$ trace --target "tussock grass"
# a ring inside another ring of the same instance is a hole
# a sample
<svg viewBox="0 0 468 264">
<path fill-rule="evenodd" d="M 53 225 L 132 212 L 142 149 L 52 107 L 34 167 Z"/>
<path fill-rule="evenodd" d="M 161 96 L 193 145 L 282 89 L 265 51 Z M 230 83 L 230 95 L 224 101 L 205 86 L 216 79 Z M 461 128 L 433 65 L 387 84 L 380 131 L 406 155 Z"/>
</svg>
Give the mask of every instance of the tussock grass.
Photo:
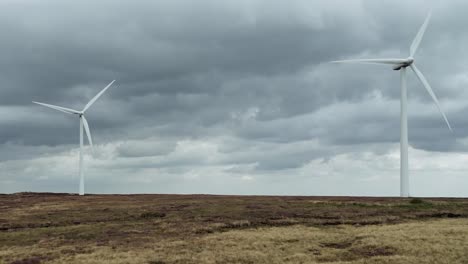
<svg viewBox="0 0 468 264">
<path fill-rule="evenodd" d="M 66 254 L 71 247 L 44 248 L 40 245 L 28 247 L 12 247 L 1 251 L 0 257 L 13 254 L 26 258 L 33 255 L 37 258 L 48 259 L 45 263 L 266 263 L 442 263 L 459 264 L 468 262 L 467 219 L 445 219 L 398 224 L 358 227 L 346 225 L 327 228 L 310 227 L 299 225 L 284 227 L 270 227 L 236 230 L 185 239 L 169 239 L 162 241 L 151 241 L 143 247 L 129 250 L 124 247 L 113 248 L 109 246 L 98 247 L 92 246 L 75 254 Z"/>
</svg>

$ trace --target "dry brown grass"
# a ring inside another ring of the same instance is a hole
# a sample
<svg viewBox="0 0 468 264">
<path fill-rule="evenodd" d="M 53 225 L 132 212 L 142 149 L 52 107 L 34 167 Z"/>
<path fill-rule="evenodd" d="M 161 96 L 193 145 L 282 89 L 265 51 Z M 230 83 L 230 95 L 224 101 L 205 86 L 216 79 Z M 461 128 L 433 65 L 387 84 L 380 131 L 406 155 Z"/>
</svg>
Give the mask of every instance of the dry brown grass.
<svg viewBox="0 0 468 264">
<path fill-rule="evenodd" d="M 0 206 L 3 210 L 0 219 L 0 263 L 150 263 L 154 264 L 171 263 L 468 263 L 468 201 L 461 199 L 437 199 L 417 201 L 402 199 L 331 197 L 271 197 L 150 195 L 116 196 L 86 196 L 24 194 L 0 196 Z"/>
</svg>

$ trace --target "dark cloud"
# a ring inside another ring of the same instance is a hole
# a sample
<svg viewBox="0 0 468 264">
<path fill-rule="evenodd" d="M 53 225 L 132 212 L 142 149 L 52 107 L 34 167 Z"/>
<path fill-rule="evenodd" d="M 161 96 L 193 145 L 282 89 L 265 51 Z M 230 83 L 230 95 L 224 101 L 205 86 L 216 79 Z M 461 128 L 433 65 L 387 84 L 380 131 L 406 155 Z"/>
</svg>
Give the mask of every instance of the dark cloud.
<svg viewBox="0 0 468 264">
<path fill-rule="evenodd" d="M 32 100 L 55 104 L 80 110 L 101 89 L 114 78 L 118 81 L 86 113 L 97 148 L 94 158 L 89 155 L 90 169 L 102 172 L 93 176 L 98 186 L 105 185 L 104 175 L 112 174 L 117 180 L 102 191 L 124 192 L 115 182 L 132 180 L 131 190 L 146 192 L 152 189 L 140 185 L 180 186 L 182 191 L 199 190 L 211 182 L 223 190 L 222 179 L 239 189 L 246 183 L 258 185 L 246 189 L 267 192 L 259 183 L 274 186 L 281 175 L 297 174 L 297 181 L 313 174 L 312 165 L 333 173 L 335 164 L 365 163 L 367 153 L 385 161 L 399 143 L 399 73 L 385 66 L 328 64 L 332 60 L 351 58 L 406 57 L 412 40 L 429 10 L 427 1 L 294 1 L 286 3 L 266 1 L 131 1 L 67 2 L 55 0 L 46 3 L 18 1 L 0 2 L 1 61 L 0 118 L 0 166 L 5 172 L 1 180 L 9 183 L 1 191 L 20 190 L 36 186 L 25 183 L 29 177 L 38 178 L 37 188 L 43 191 L 45 178 L 71 174 L 62 164 L 69 162 L 74 167 L 79 132 L 77 118 L 32 104 Z M 409 79 L 409 121 L 410 145 L 417 150 L 432 153 L 462 153 L 468 149 L 468 122 L 465 116 L 468 83 L 466 17 L 463 11 L 468 5 L 463 1 L 455 0 L 442 3 L 433 2 L 433 17 L 416 57 L 419 68 L 424 72 L 440 100 L 455 131 L 450 133 L 426 91 L 411 73 Z M 49 189 L 64 188 L 71 182 L 64 180 Z M 9 178 L 21 173 L 21 182 Z M 301 193 L 301 184 L 291 184 Z M 364 175 L 379 174 L 377 166 L 374 171 Z"/>
</svg>

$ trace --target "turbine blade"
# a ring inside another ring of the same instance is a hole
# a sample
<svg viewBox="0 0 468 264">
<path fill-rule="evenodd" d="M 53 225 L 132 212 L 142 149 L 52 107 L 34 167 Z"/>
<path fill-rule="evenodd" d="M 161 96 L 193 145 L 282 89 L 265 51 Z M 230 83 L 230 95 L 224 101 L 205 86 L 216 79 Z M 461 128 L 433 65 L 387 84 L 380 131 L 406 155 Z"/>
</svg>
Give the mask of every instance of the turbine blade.
<svg viewBox="0 0 468 264">
<path fill-rule="evenodd" d="M 89 143 L 91 147 L 93 146 L 92 139 L 88 123 L 86 119 L 83 114 L 83 116 L 81 116 L 85 130 L 88 140 Z"/>
<path fill-rule="evenodd" d="M 50 108 L 63 112 L 69 114 L 77 114 L 81 113 L 79 111 L 68 108 L 57 106 L 49 104 L 33 101 L 33 103 L 37 104 Z"/>
<path fill-rule="evenodd" d="M 84 113 L 99 97 L 116 81 L 114 80 L 110 83 L 102 90 L 93 98 L 87 103 L 83 110 Z"/>
<path fill-rule="evenodd" d="M 345 60 L 333 61 L 330 63 L 363 63 L 378 64 L 382 64 L 397 65 L 402 64 L 406 62 L 406 59 L 398 59 L 390 58 L 388 59 L 361 59 Z"/>
<path fill-rule="evenodd" d="M 432 14 L 432 12 L 430 11 L 427 16 L 423 24 L 419 30 L 412 43 L 410 49 L 410 56 L 413 57 L 417 50 L 425 32 L 430 19 Z"/>
<path fill-rule="evenodd" d="M 449 122 L 441 107 L 439 102 L 435 94 L 424 76 L 418 69 L 414 63 L 410 66 L 413 71 L 426 89 L 429 94 L 430 95 L 437 106 L 445 121 L 450 131 L 453 131 Z"/>
</svg>

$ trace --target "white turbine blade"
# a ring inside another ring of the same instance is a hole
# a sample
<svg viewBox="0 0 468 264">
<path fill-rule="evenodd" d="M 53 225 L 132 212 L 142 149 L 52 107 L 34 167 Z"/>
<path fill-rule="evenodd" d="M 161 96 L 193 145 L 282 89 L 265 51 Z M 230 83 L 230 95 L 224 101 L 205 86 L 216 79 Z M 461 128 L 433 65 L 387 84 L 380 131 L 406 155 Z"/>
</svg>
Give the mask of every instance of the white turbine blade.
<svg viewBox="0 0 468 264">
<path fill-rule="evenodd" d="M 84 113 L 101 95 L 116 81 L 114 80 L 110 83 L 102 90 L 93 98 L 90 100 L 84 108 L 83 111 Z"/>
<path fill-rule="evenodd" d="M 399 65 L 404 63 L 408 60 L 404 59 L 398 59 L 391 58 L 387 59 L 361 59 L 345 60 L 333 61 L 330 63 L 361 63 L 380 64 Z"/>
<path fill-rule="evenodd" d="M 62 107 L 49 104 L 37 102 L 33 101 L 33 103 L 37 104 L 54 109 L 65 113 L 72 114 L 78 114 L 81 112 L 68 108 Z"/>
<path fill-rule="evenodd" d="M 448 120 L 442 109 L 436 96 L 426 79 L 423 74 L 419 71 L 414 63 L 410 66 L 414 72 L 423 85 L 426 89 L 429 94 L 430 95 L 437 106 L 445 121 L 450 131 L 452 131 L 452 129 Z"/>
<path fill-rule="evenodd" d="M 419 30 L 412 43 L 410 49 L 410 56 L 413 57 L 417 50 L 425 32 L 428 24 L 431 17 L 432 12 L 429 12 L 423 24 Z"/>
<path fill-rule="evenodd" d="M 88 123 L 85 117 L 84 116 L 83 114 L 81 117 L 83 121 L 83 123 L 85 130 L 88 140 L 89 143 L 91 147 L 93 146 L 92 139 Z"/>
</svg>

